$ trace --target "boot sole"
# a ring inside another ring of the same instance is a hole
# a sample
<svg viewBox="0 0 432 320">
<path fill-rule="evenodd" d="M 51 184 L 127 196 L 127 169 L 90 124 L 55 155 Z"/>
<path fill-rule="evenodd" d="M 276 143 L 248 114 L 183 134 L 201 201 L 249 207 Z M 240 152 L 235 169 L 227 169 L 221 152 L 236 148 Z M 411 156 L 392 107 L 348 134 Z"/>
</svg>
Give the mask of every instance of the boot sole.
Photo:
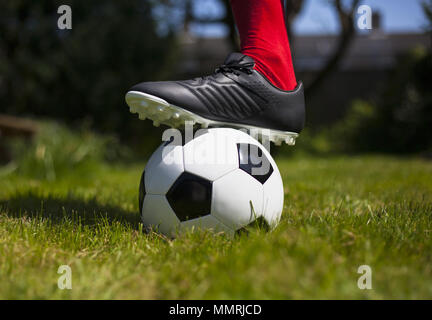
<svg viewBox="0 0 432 320">
<path fill-rule="evenodd" d="M 279 146 L 284 142 L 289 145 L 293 146 L 299 134 L 293 132 L 276 130 L 272 129 L 234 123 L 217 121 L 207 119 L 177 106 L 170 104 L 166 101 L 156 96 L 136 91 L 128 91 L 125 97 L 126 102 L 128 105 L 131 113 L 137 113 L 141 120 L 149 119 L 153 121 L 153 126 L 158 127 L 161 123 L 174 128 L 179 128 L 185 125 L 186 120 L 194 125 L 197 124 L 203 128 L 216 127 L 244 128 L 250 130 L 256 130 L 267 137 L 269 140 Z"/>
</svg>

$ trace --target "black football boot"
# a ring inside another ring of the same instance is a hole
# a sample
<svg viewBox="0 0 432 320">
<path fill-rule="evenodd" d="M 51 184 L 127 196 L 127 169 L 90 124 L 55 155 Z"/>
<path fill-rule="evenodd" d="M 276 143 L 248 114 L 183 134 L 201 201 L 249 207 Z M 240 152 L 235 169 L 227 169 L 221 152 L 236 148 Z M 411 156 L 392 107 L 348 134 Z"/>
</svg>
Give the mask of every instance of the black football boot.
<svg viewBox="0 0 432 320">
<path fill-rule="evenodd" d="M 203 127 L 227 127 L 253 129 L 267 129 L 268 139 L 278 145 L 284 142 L 293 146 L 298 135 L 303 128 L 305 119 L 305 106 L 303 85 L 300 81 L 294 91 L 285 91 L 276 87 L 257 71 L 253 69 L 255 62 L 251 57 L 238 53 L 231 53 L 223 65 L 217 68 L 214 74 L 208 76 L 182 81 L 144 82 L 133 86 L 126 94 L 126 101 L 132 113 L 138 113 L 140 119 L 151 119 L 156 127 L 161 123 L 173 127 L 183 127 L 186 121 L 190 121 L 194 124 L 199 124 Z"/>
</svg>

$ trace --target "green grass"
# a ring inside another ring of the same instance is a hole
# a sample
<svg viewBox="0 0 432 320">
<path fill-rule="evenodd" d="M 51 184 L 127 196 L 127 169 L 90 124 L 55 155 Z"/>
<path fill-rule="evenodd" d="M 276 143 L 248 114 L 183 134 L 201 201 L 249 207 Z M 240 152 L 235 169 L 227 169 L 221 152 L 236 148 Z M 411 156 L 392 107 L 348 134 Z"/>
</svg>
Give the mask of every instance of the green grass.
<svg viewBox="0 0 432 320">
<path fill-rule="evenodd" d="M 0 176 L 0 298 L 85 299 L 89 298 L 175 299 L 201 298 L 256 299 L 388 298 L 432 298 L 432 163 L 420 159 L 371 156 L 346 157 L 278 159 L 285 186 L 285 205 L 281 223 L 274 232 L 254 231 L 232 239 L 206 232 L 182 235 L 177 240 L 168 240 L 155 234 L 145 235 L 139 222 L 137 198 L 139 177 L 144 165 L 119 166 L 97 165 L 81 166 L 53 180 L 29 178 L 21 173 Z M 59 265 L 71 265 L 73 290 L 60 290 L 57 286 Z M 359 290 L 357 268 L 365 263 L 372 268 L 372 290 Z"/>
</svg>

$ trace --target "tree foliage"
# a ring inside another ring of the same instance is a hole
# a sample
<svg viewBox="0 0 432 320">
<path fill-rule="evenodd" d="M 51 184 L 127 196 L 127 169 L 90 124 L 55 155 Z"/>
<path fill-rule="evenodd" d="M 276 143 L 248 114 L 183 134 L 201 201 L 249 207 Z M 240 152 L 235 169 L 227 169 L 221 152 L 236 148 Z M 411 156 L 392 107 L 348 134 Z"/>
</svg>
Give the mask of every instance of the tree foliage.
<svg viewBox="0 0 432 320">
<path fill-rule="evenodd" d="M 59 16 L 57 9 L 63 2 L 51 0 L 28 1 L 24 0 L 2 0 L 0 6 L 0 112 L 21 115 L 25 114 L 58 118 L 73 122 L 85 117 L 91 120 L 95 127 L 104 130 L 124 131 L 128 129 L 129 114 L 124 101 L 124 94 L 130 86 L 140 81 L 160 79 L 164 76 L 169 68 L 175 46 L 174 36 L 170 31 L 163 35 L 158 32 L 158 24 L 152 12 L 157 5 L 153 1 L 139 0 L 124 0 L 120 1 L 100 0 L 85 1 L 73 0 L 68 2 L 72 9 L 72 30 L 59 30 L 56 23 Z"/>
<path fill-rule="evenodd" d="M 335 129 L 333 139 L 339 142 L 341 151 L 407 153 L 432 151 L 432 94 L 430 90 L 430 83 L 432 83 L 432 52 L 423 48 L 418 48 L 400 58 L 399 62 L 391 73 L 388 82 L 376 101 L 371 102 L 361 101 L 355 101 L 347 116 Z"/>
</svg>

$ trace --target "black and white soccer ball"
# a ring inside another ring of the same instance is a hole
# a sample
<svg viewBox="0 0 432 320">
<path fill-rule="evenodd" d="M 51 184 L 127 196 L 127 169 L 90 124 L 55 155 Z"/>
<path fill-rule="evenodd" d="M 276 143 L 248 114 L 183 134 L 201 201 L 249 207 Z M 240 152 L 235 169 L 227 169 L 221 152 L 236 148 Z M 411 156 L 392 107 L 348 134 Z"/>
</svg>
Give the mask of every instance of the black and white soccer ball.
<svg viewBox="0 0 432 320">
<path fill-rule="evenodd" d="M 259 142 L 240 130 L 225 128 L 215 128 L 202 131 L 199 136 L 184 144 L 172 137 L 171 141 L 165 142 L 155 151 L 149 160 L 141 178 L 139 196 L 139 205 L 144 226 L 171 237 L 182 231 L 197 228 L 212 229 L 217 232 L 221 231 L 230 235 L 254 222 L 263 222 L 272 229 L 278 224 L 283 209 L 284 195 L 282 179 L 277 166 L 270 154 Z"/>
</svg>

